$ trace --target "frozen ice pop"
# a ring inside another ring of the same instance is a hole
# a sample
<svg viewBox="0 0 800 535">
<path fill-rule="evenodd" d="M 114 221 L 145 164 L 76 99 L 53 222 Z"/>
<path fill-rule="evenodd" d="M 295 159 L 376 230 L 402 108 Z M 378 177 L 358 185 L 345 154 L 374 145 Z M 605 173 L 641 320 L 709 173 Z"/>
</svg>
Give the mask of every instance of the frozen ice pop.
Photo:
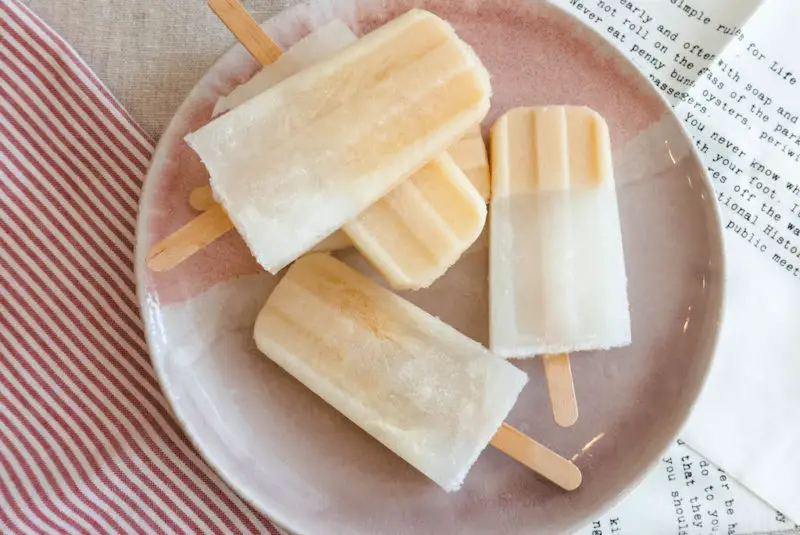
<svg viewBox="0 0 800 535">
<path fill-rule="evenodd" d="M 486 219 L 486 204 L 465 173 L 458 167 L 450 156 L 445 153 L 429 163 L 342 228 L 360 251 L 395 289 L 419 289 L 428 286 L 443 274 L 480 235 Z"/>
<path fill-rule="evenodd" d="M 555 106 L 551 107 L 513 109 L 502 116 L 493 127 L 491 136 L 492 190 L 490 225 L 490 344 L 494 353 L 505 357 L 522 357 L 625 346 L 632 342 L 624 257 L 608 129 L 604 120 L 595 111 L 584 107 Z"/>
<path fill-rule="evenodd" d="M 343 21 L 335 19 L 325 25 L 317 29 L 288 49 L 273 63 L 265 66 L 252 78 L 218 100 L 213 111 L 214 117 L 243 103 L 299 71 L 318 62 L 331 57 L 340 50 L 356 41 L 357 37 Z M 490 193 L 490 171 L 487 150 L 482 137 L 480 125 L 473 125 L 460 140 L 448 149 L 448 153 L 468 177 L 486 202 Z"/>
<path fill-rule="evenodd" d="M 482 450 L 488 445 L 510 411 L 527 380 L 526 374 L 444 323 L 326 254 L 311 254 L 296 261 L 272 293 L 255 322 L 254 337 L 259 349 L 329 404 L 447 491 L 457 490 Z M 577 471 L 573 465 L 562 460 L 573 476 Z M 576 479 L 571 488 L 580 483 L 579 472 Z"/>
<path fill-rule="evenodd" d="M 488 160 L 479 125 L 475 125 L 448 150 L 452 158 L 446 154 L 428 164 L 360 214 L 358 218 L 344 227 L 347 234 L 338 231 L 315 246 L 311 251 L 330 251 L 352 245 L 349 234 L 363 253 L 395 288 L 414 289 L 428 286 L 444 273 L 477 238 L 485 223 L 486 209 L 473 192 L 477 189 L 484 201 L 488 198 L 489 180 Z M 298 71 L 327 58 L 356 41 L 356 37 L 342 21 L 335 20 L 310 34 L 288 50 L 274 63 L 266 66 L 254 77 L 217 103 L 214 113 L 221 113 L 241 104 Z M 196 190 L 195 198 L 206 199 L 202 190 Z M 454 164 L 456 157 L 463 168 Z"/>
<path fill-rule="evenodd" d="M 457 37 L 451 26 L 431 13 L 413 9 L 362 38 L 331 57 L 305 69 L 233 109 L 186 138 L 210 171 L 213 192 L 263 268 L 275 273 L 356 216 L 455 142 L 467 129 L 481 120 L 488 110 L 490 94 L 489 76 L 472 49 Z"/>
</svg>

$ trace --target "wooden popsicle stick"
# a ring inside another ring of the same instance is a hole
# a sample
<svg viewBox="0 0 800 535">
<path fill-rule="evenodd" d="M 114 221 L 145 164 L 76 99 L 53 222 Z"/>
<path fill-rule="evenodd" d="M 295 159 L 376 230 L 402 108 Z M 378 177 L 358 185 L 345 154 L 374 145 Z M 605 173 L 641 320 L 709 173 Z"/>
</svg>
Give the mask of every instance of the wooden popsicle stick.
<svg viewBox="0 0 800 535">
<path fill-rule="evenodd" d="M 561 354 L 546 355 L 542 357 L 554 418 L 557 424 L 563 427 L 569 427 L 575 424 L 578 418 L 578 408 L 569 357 L 565 352 Z"/>
<path fill-rule="evenodd" d="M 234 227 L 221 205 L 215 205 L 152 247 L 146 259 L 147 266 L 154 271 L 168 271 Z"/>
<path fill-rule="evenodd" d="M 190 194 L 189 203 L 192 208 L 199 211 L 205 211 L 217 204 L 213 196 L 212 189 L 208 184 L 204 186 L 200 186 L 193 189 Z"/>
<path fill-rule="evenodd" d="M 283 52 L 281 48 L 267 35 L 244 7 L 238 0 L 208 0 L 208 6 L 212 9 L 231 32 L 256 60 L 262 66 L 272 63 L 280 57 Z"/>
<path fill-rule="evenodd" d="M 577 489 L 582 481 L 582 475 L 578 467 L 570 461 L 566 459 L 504 422 L 491 441 L 491 445 L 503 452 L 565 490 L 570 491 Z"/>
</svg>

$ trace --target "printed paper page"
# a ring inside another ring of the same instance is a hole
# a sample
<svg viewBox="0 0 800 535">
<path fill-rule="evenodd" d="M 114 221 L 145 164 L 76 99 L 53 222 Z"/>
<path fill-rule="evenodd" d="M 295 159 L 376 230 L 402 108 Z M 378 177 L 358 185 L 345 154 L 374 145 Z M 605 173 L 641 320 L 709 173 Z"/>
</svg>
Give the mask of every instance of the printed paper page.
<svg viewBox="0 0 800 535">
<path fill-rule="evenodd" d="M 728 262 L 728 296 L 725 321 L 715 367 L 696 411 L 682 435 L 692 447 L 726 468 L 726 477 L 734 477 L 744 484 L 730 483 L 731 498 L 739 505 L 725 520 L 730 522 L 730 531 L 714 524 L 711 512 L 701 513 L 702 527 L 692 526 L 695 512 L 683 519 L 663 502 L 678 490 L 657 483 L 665 468 L 656 471 L 608 517 L 598 521 L 597 533 L 619 533 L 611 529 L 626 525 L 629 533 L 663 533 L 667 534 L 744 533 L 791 528 L 793 524 L 773 508 L 783 508 L 788 516 L 800 521 L 800 459 L 796 454 L 800 446 L 800 426 L 792 421 L 800 401 L 795 379 L 800 375 L 800 329 L 796 328 L 800 310 L 800 133 L 797 122 L 800 114 L 800 61 L 792 54 L 799 40 L 800 3 L 793 0 L 612 0 L 552 0 L 601 32 L 646 73 L 669 100 L 689 130 L 709 170 L 720 207 Z M 743 484 L 772 505 L 766 505 L 745 490 Z M 680 495 L 692 506 L 693 492 Z M 711 501 L 724 504 L 727 499 L 716 498 Z"/>
<path fill-rule="evenodd" d="M 768 0 L 746 26 L 743 37 L 732 43 L 706 78 L 702 78 L 693 92 L 705 95 L 715 92 L 721 99 L 708 101 L 708 111 L 691 128 L 710 171 L 718 196 L 726 239 L 729 279 L 726 312 L 716 365 L 695 412 L 682 436 L 691 446 L 718 463 L 741 482 L 795 521 L 800 521 L 800 420 L 796 417 L 800 401 L 797 379 L 800 375 L 800 328 L 800 147 L 800 60 L 797 56 L 800 6 L 796 0 Z M 689 116 L 685 104 L 678 111 Z"/>
<path fill-rule="evenodd" d="M 677 441 L 662 457 L 655 468 L 636 489 L 603 516 L 578 531 L 575 535 L 741 535 L 757 532 L 781 531 L 797 527 L 781 513 L 768 506 L 725 473 L 688 447 L 681 441 Z"/>
<path fill-rule="evenodd" d="M 747 245 L 762 256 L 765 264 L 773 263 L 773 274 L 783 273 L 782 283 L 791 289 L 800 277 L 800 252 L 789 243 L 793 240 L 800 246 L 800 208 L 797 204 L 800 200 L 800 143 L 798 121 L 800 106 L 800 65 L 785 46 L 794 38 L 800 15 L 800 5 L 792 0 L 772 0 L 763 6 L 740 35 L 710 67 L 705 69 L 691 92 L 697 103 L 681 102 L 675 109 L 689 128 L 706 163 L 717 193 L 728 240 Z M 729 258 L 731 263 L 753 261 L 752 257 L 741 258 L 737 255 Z"/>
<path fill-rule="evenodd" d="M 555 4 L 574 14 L 602 34 L 640 68 L 673 104 L 691 99 L 689 92 L 694 82 L 702 75 L 700 71 L 715 62 L 726 46 L 741 35 L 742 28 L 764 0 L 635 0 L 550 0 Z"/>
</svg>

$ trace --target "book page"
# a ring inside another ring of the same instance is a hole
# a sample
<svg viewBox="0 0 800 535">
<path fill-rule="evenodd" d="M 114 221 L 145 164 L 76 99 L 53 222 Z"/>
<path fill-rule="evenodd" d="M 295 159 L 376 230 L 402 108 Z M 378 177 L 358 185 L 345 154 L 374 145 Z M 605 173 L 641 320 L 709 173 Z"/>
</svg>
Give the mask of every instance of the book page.
<svg viewBox="0 0 800 535">
<path fill-rule="evenodd" d="M 550 0 L 554 4 L 573 14 L 604 36 L 640 68 L 674 105 L 680 102 L 696 104 L 698 96 L 689 94 L 696 80 L 707 73 L 707 69 L 715 63 L 729 43 L 741 38 L 744 26 L 765 0 L 600 0 Z"/>
<path fill-rule="evenodd" d="M 800 40 L 800 2 L 792 0 L 551 0 L 601 33 L 640 68 L 668 100 L 692 136 L 715 188 L 723 225 L 728 269 L 728 292 L 725 319 L 713 372 L 696 410 L 682 436 L 691 446 L 676 443 L 640 486 L 602 518 L 577 533 L 583 535 L 656 533 L 672 535 L 741 534 L 797 528 L 787 515 L 800 522 L 800 465 L 800 425 L 792 425 L 784 418 L 795 413 L 800 400 L 795 384 L 800 372 L 800 358 L 795 358 L 800 337 L 796 324 L 800 311 L 800 158 L 800 62 L 791 52 Z M 693 449 L 727 469 L 723 473 Z"/>
<path fill-rule="evenodd" d="M 728 111 L 715 101 L 710 104 L 707 117 L 691 130 L 701 148 L 718 196 L 725 232 L 728 266 L 727 304 L 714 370 L 682 437 L 695 449 L 719 464 L 755 493 L 795 521 L 800 523 L 800 420 L 796 417 L 800 399 L 797 380 L 800 375 L 800 328 L 800 150 L 800 59 L 796 54 L 799 39 L 800 4 L 795 0 L 767 0 L 745 27 L 743 38 L 731 44 L 723 55 L 724 65 L 710 73 L 725 85 L 724 91 L 737 95 L 736 102 L 727 98 Z M 699 81 L 695 91 L 711 91 L 712 78 Z"/>
<path fill-rule="evenodd" d="M 790 244 L 793 238 L 800 243 L 800 176 L 796 176 L 800 168 L 800 129 L 797 124 L 800 113 L 800 71 L 790 64 L 797 63 L 778 36 L 791 40 L 800 16 L 800 5 L 790 0 L 772 0 L 763 6 L 739 35 L 711 66 L 701 69 L 701 75 L 691 92 L 697 103 L 680 102 L 675 110 L 689 128 L 704 159 L 718 195 L 726 237 L 750 246 L 785 277 L 800 278 L 800 251 Z M 781 20 L 788 25 L 781 31 Z"/>
<path fill-rule="evenodd" d="M 661 458 L 652 472 L 625 498 L 604 515 L 578 531 L 573 535 L 740 535 L 788 530 L 799 526 L 752 494 L 730 476 L 678 440 Z"/>
</svg>

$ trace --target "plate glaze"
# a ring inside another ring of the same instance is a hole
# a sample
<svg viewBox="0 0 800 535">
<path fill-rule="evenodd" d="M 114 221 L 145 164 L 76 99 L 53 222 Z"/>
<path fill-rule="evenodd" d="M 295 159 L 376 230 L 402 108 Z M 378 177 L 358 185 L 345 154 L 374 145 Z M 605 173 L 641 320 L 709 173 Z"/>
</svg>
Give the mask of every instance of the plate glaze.
<svg viewBox="0 0 800 535">
<path fill-rule="evenodd" d="M 278 279 L 262 272 L 233 231 L 169 273 L 156 274 L 146 269 L 143 258 L 151 245 L 196 215 L 187 204 L 191 188 L 208 182 L 207 172 L 182 136 L 208 122 L 216 99 L 253 75 L 258 67 L 240 45 L 230 50 L 206 74 L 183 103 L 160 142 L 146 180 L 141 203 L 136 260 L 138 287 L 152 361 L 176 416 L 205 459 L 250 503 L 295 533 L 401 534 L 566 533 L 591 519 L 632 487 L 676 436 L 696 398 L 709 368 L 719 328 L 724 280 L 721 234 L 713 191 L 690 138 L 655 89 L 609 43 L 563 11 L 544 2 L 500 1 L 327 0 L 297 5 L 264 25 L 284 49 L 332 18 L 339 17 L 360 35 L 412 7 L 424 7 L 447 19 L 476 50 L 492 75 L 494 95 L 483 133 L 502 112 L 519 105 L 571 104 L 592 106 L 606 118 L 611 131 L 631 301 L 633 345 L 623 349 L 571 356 L 581 417 L 574 427 L 562 430 L 553 421 L 540 360 L 514 360 L 531 378 L 507 421 L 577 463 L 585 477 L 580 490 L 570 493 L 559 490 L 500 452 L 488 448 L 473 467 L 461 491 L 447 495 L 257 352 L 251 336 L 255 316 Z M 483 236 L 445 276 L 427 290 L 400 294 L 484 344 L 488 332 L 487 245 Z M 379 280 L 359 255 L 351 249 L 338 256 Z"/>
</svg>

